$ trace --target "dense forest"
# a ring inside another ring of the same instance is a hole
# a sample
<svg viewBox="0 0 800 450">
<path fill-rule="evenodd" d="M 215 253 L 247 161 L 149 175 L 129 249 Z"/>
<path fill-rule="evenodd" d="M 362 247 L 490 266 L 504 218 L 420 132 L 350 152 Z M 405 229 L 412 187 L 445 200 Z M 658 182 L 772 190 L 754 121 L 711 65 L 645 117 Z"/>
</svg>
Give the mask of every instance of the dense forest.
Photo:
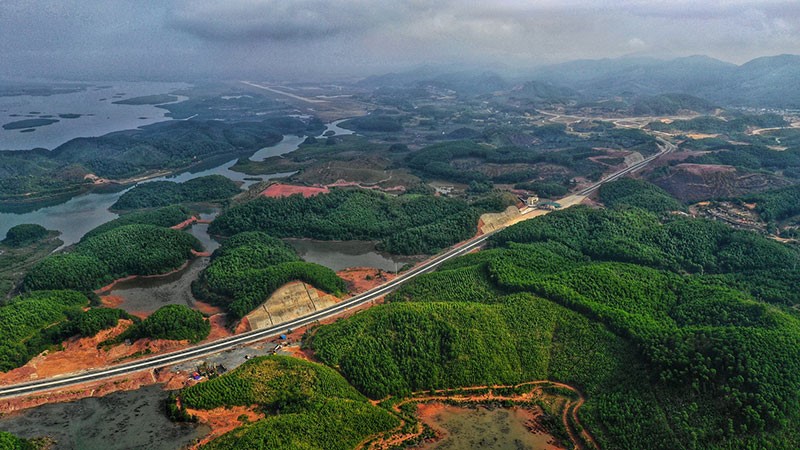
<svg viewBox="0 0 800 450">
<path fill-rule="evenodd" d="M 84 311 L 89 302 L 87 296 L 74 291 L 38 291 L 12 298 L 0 307 L 0 371 L 7 371 L 23 365 L 34 356 L 72 336 L 92 336 L 103 329 L 115 326 L 120 318 L 131 318 L 124 311 L 113 309 L 92 309 Z"/>
<path fill-rule="evenodd" d="M 31 244 L 48 236 L 48 231 L 40 225 L 36 224 L 22 224 L 11 227 L 8 231 L 5 238 L 0 243 L 1 243 L 10 247 L 22 247 Z"/>
<path fill-rule="evenodd" d="M 356 189 L 333 189 L 330 194 L 304 198 L 298 195 L 282 198 L 260 198 L 234 206 L 223 213 L 209 227 L 209 233 L 228 236 L 245 231 L 263 231 L 278 237 L 300 237 L 327 240 L 380 240 L 380 249 L 397 254 L 431 254 L 473 236 L 476 231 L 479 216 L 485 211 L 501 211 L 508 205 L 508 201 L 496 196 L 472 205 L 463 200 L 420 195 L 393 197 L 378 192 Z"/>
<path fill-rule="evenodd" d="M 532 191 L 542 198 L 560 198 L 567 195 L 569 192 L 568 188 L 562 184 L 550 182 L 524 182 L 515 184 L 513 188 Z"/>
<path fill-rule="evenodd" d="M 800 185 L 794 185 L 786 188 L 768 191 L 748 196 L 743 199 L 747 201 L 756 203 L 756 210 L 763 219 L 768 222 L 776 222 L 784 220 L 800 214 Z"/>
<path fill-rule="evenodd" d="M 9 433 L 0 431 L 0 448 L 8 450 L 37 450 L 42 448 L 29 440 L 19 438 Z"/>
<path fill-rule="evenodd" d="M 683 205 L 661 188 L 650 183 L 644 181 L 628 178 L 624 178 L 612 182 L 603 184 L 599 190 L 599 200 L 608 207 L 634 207 L 658 213 L 674 211 L 682 211 L 686 209 Z"/>
<path fill-rule="evenodd" d="M 74 289 L 85 293 L 99 288 L 116 279 L 132 275 L 154 275 L 168 272 L 179 267 L 192 257 L 192 250 L 202 251 L 201 243 L 193 236 L 185 232 L 153 225 L 131 224 L 114 228 L 81 241 L 71 252 L 55 254 L 46 258 L 36 265 L 26 274 L 22 285 L 24 290 L 28 291 L 50 289 Z"/>
<path fill-rule="evenodd" d="M 795 287 L 800 279 L 799 251 L 753 234 L 708 221 L 656 215 L 627 206 L 621 209 L 599 210 L 577 207 L 516 225 L 492 237 L 490 249 L 446 263 L 438 272 L 417 278 L 389 297 L 389 303 L 318 329 L 305 342 L 323 362 L 339 369 L 352 384 L 373 399 L 436 388 L 548 379 L 566 382 L 584 391 L 588 401 L 581 411 L 581 420 L 599 440 L 602 448 L 796 448 L 800 443 L 796 405 L 800 389 L 800 317 L 786 306 L 800 303 Z"/>
<path fill-rule="evenodd" d="M 175 204 L 226 200 L 241 192 L 237 183 L 221 175 L 210 175 L 189 180 L 182 183 L 177 183 L 169 181 L 156 181 L 139 184 L 124 194 L 111 206 L 111 210 L 125 210 L 162 207 Z"/>
<path fill-rule="evenodd" d="M 267 417 L 256 422 L 243 425 L 206 445 L 203 449 L 222 449 L 237 448 L 282 450 L 286 449 L 319 448 L 349 450 L 371 435 L 399 426 L 399 420 L 386 411 L 371 404 L 335 371 L 322 365 L 288 357 L 271 356 L 255 358 L 218 378 L 179 391 L 182 406 L 198 409 L 210 409 L 233 405 L 250 406 L 256 405 L 267 412 Z"/>
<path fill-rule="evenodd" d="M 316 264 L 302 261 L 292 247 L 282 241 L 263 232 L 243 232 L 233 236 L 214 252 L 211 262 L 192 285 L 193 292 L 197 297 L 226 308 L 237 318 L 241 318 L 267 299 L 274 291 L 290 281 L 301 280 L 334 295 L 341 295 L 347 290 L 344 281 L 329 268 Z"/>
<path fill-rule="evenodd" d="M 253 122 L 225 122 L 214 120 L 170 121 L 149 125 L 139 129 L 112 133 L 104 136 L 74 139 L 50 151 L 42 149 L 26 151 L 0 151 L 0 202 L 15 203 L 62 195 L 72 195 L 87 187 L 88 182 L 83 176 L 89 173 L 108 179 L 123 179 L 154 171 L 179 170 L 205 161 L 251 154 L 261 148 L 277 144 L 285 133 L 304 133 L 307 128 L 316 133 L 319 123 L 307 124 L 298 119 L 281 117 Z"/>
<path fill-rule="evenodd" d="M 200 311 L 191 309 L 184 305 L 164 305 L 142 321 L 137 321 L 116 338 L 107 343 L 115 343 L 122 342 L 128 339 L 140 339 L 144 338 L 174 340 L 186 340 L 192 343 L 197 343 L 205 339 L 210 334 L 210 324 Z"/>
<path fill-rule="evenodd" d="M 588 146 L 578 146 L 557 151 L 544 151 L 527 148 L 509 146 L 497 148 L 469 141 L 455 141 L 431 145 L 408 155 L 405 162 L 412 171 L 423 179 L 445 180 L 458 183 L 483 182 L 513 183 L 526 182 L 539 176 L 538 171 L 532 166 L 538 164 L 551 164 L 564 166 L 577 173 L 585 175 L 592 179 L 598 179 L 602 173 L 604 166 L 586 158 L 601 155 Z M 565 133 L 562 127 L 549 134 L 536 128 L 537 137 L 552 140 L 552 145 L 564 146 L 576 138 Z M 517 166 L 530 165 L 516 170 L 498 170 L 493 174 L 487 173 L 485 168 L 499 165 Z M 559 141 L 553 136 L 559 136 Z"/>
<path fill-rule="evenodd" d="M 103 224 L 87 232 L 81 239 L 82 241 L 92 237 L 122 226 L 134 224 L 153 225 L 163 227 L 171 227 L 181 223 L 192 216 L 189 210 L 183 206 L 173 205 L 156 209 L 143 211 L 130 212 Z"/>
</svg>

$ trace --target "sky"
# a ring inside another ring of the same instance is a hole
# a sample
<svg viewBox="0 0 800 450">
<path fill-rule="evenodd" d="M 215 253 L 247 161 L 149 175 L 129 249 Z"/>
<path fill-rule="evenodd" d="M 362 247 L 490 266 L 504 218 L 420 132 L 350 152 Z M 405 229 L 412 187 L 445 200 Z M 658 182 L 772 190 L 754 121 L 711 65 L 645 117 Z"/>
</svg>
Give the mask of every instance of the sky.
<svg viewBox="0 0 800 450">
<path fill-rule="evenodd" d="M 756 57 L 786 53 L 800 53 L 800 3 L 796 0 L 395 0 L 41 0 L 0 0 L 0 77 L 31 79 L 160 79 L 193 81 L 200 78 L 247 79 L 326 79 L 384 73 L 426 64 L 460 64 L 511 70 L 520 70 L 577 59 L 594 59 L 632 55 L 665 58 L 703 54 L 739 64 Z"/>
</svg>

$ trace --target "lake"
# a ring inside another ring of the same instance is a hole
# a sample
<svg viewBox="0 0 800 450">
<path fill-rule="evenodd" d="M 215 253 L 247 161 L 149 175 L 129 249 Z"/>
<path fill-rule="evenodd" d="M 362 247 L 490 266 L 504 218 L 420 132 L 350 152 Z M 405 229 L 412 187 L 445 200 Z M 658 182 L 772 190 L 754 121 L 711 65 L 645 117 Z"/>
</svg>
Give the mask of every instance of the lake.
<svg viewBox="0 0 800 450">
<path fill-rule="evenodd" d="M 193 308 L 195 300 L 191 290 L 191 284 L 208 265 L 211 257 L 197 257 L 190 261 L 186 267 L 174 273 L 160 277 L 138 278 L 117 283 L 113 289 L 105 294 L 123 298 L 124 302 L 118 307 L 130 313 L 137 313 L 150 314 L 159 308 L 168 304 L 181 304 Z M 196 237 L 203 245 L 205 251 L 212 252 L 219 247 L 219 243 L 208 235 L 208 224 L 193 224 L 187 231 Z M 217 208 L 213 208 L 198 215 L 204 220 L 212 220 L 218 212 Z"/>
<path fill-rule="evenodd" d="M 23 213 L 0 212 L 0 237 L 4 237 L 8 230 L 13 226 L 25 223 L 33 223 L 41 225 L 50 230 L 57 230 L 63 233 L 60 237 L 65 246 L 78 242 L 85 233 L 96 227 L 117 217 L 118 214 L 108 211 L 109 207 L 115 203 L 120 196 L 131 187 L 113 192 L 93 192 L 76 196 L 66 202 L 41 208 L 31 212 Z M 252 176 L 230 170 L 238 159 L 222 161 L 212 161 L 178 174 L 155 178 L 144 181 L 142 183 L 164 180 L 179 182 L 208 175 L 218 174 L 239 182 L 246 188 L 256 182 L 290 176 L 293 172 L 256 176 Z M 258 150 L 251 158 L 264 158 L 288 153 L 296 149 L 305 139 L 295 136 L 287 135 L 277 145 Z M 341 130 L 347 133 L 351 133 L 336 126 L 339 121 L 327 125 L 325 132 Z"/>
<path fill-rule="evenodd" d="M 22 130 L 6 130 L 0 127 L 0 150 L 27 150 L 39 147 L 52 149 L 74 138 L 100 136 L 112 132 L 137 128 L 146 125 L 171 119 L 165 116 L 167 110 L 150 105 L 124 105 L 112 103 L 120 100 L 149 95 L 170 93 L 191 86 L 184 83 L 133 82 L 117 82 L 99 86 L 91 86 L 82 91 L 44 96 L 0 96 L 0 125 L 16 121 L 47 116 L 51 116 L 59 121 L 50 125 L 36 127 L 34 132 L 22 132 Z M 63 118 L 58 115 L 75 115 L 80 115 L 74 118 Z"/>
<path fill-rule="evenodd" d="M 394 272 L 407 263 L 416 261 L 411 258 L 388 254 L 377 251 L 374 242 L 364 241 L 324 241 L 305 239 L 286 239 L 285 241 L 291 245 L 305 261 L 319 264 L 337 271 L 348 268 L 357 267 L 368 267 L 377 268 L 389 272 Z"/>
</svg>

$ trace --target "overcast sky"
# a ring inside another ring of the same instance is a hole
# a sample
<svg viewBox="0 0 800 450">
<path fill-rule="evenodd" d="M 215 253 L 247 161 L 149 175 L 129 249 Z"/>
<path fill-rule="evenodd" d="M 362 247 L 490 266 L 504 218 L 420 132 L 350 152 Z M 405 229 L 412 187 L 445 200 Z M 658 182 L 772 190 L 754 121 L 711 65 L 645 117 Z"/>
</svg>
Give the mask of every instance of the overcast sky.
<svg viewBox="0 0 800 450">
<path fill-rule="evenodd" d="M 421 64 L 458 63 L 524 68 L 582 58 L 616 57 L 630 54 L 663 57 L 703 54 L 739 64 L 755 57 L 785 53 L 800 53 L 800 1 L 769 0 L 389 0 L 0 0 L 0 76 L 85 79 L 112 78 L 194 79 L 198 77 L 246 78 L 312 78 L 381 73 Z"/>
</svg>

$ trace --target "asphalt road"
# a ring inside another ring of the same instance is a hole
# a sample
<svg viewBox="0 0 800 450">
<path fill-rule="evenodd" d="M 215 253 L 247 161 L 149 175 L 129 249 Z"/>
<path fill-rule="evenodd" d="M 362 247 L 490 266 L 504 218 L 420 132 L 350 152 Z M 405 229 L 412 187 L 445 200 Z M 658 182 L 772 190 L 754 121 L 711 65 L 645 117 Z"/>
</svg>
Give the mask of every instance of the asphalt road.
<svg viewBox="0 0 800 450">
<path fill-rule="evenodd" d="M 101 369 L 94 369 L 74 374 L 7 386 L 0 388 L 0 398 L 28 394 L 122 375 L 143 370 L 161 367 L 198 358 L 229 349 L 233 347 L 258 341 L 284 334 L 287 330 L 301 327 L 336 315 L 346 310 L 365 304 L 383 296 L 418 276 L 431 271 L 446 261 L 480 247 L 494 232 L 477 237 L 433 258 L 390 281 L 369 291 L 350 298 L 330 307 L 266 329 L 256 330 L 178 351 Z"/>
<path fill-rule="evenodd" d="M 661 143 L 659 152 L 646 158 L 639 162 L 619 171 L 584 189 L 577 193 L 579 195 L 586 196 L 598 189 L 604 184 L 620 178 L 628 174 L 640 170 L 659 157 L 671 152 L 678 148 L 676 146 L 660 137 L 656 139 Z"/>
<path fill-rule="evenodd" d="M 269 328 L 249 332 L 174 352 L 100 369 L 92 369 L 77 373 L 24 383 L 5 386 L 0 389 L 0 398 L 17 396 L 46 391 L 77 384 L 109 378 L 148 369 L 152 369 L 200 358 L 241 345 L 276 337 L 292 329 L 298 328 L 336 315 L 342 312 L 375 300 L 383 296 L 420 275 L 432 271 L 446 261 L 469 252 L 479 247 L 491 236 L 501 230 L 496 230 L 465 242 L 431 259 L 384 284 L 366 292 L 350 298 L 330 307 Z M 580 191 L 577 195 L 587 195 L 598 189 L 602 184 L 612 181 L 642 168 L 660 156 L 675 150 L 676 146 L 658 137 L 661 144 L 660 152 L 647 158 L 642 161 L 611 175 Z"/>
</svg>

